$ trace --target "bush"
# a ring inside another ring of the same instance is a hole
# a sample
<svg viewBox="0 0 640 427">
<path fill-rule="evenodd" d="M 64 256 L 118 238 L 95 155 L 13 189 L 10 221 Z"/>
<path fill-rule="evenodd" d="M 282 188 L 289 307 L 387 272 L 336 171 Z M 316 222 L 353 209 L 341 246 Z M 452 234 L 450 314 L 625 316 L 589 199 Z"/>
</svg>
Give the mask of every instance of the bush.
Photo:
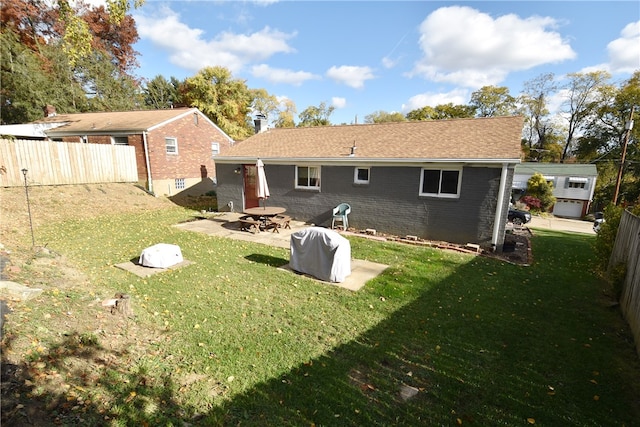
<svg viewBox="0 0 640 427">
<path fill-rule="evenodd" d="M 527 195 L 528 196 L 523 196 L 519 201 L 525 204 L 526 205 L 528 210 L 539 211 L 541 210 L 541 201 L 535 197 Z"/>
<path fill-rule="evenodd" d="M 550 210 L 557 200 L 553 195 L 553 185 L 547 182 L 543 175 L 539 173 L 535 173 L 527 182 L 527 186 L 526 195 L 538 199 L 540 203 L 539 210 L 546 212 Z"/>
</svg>

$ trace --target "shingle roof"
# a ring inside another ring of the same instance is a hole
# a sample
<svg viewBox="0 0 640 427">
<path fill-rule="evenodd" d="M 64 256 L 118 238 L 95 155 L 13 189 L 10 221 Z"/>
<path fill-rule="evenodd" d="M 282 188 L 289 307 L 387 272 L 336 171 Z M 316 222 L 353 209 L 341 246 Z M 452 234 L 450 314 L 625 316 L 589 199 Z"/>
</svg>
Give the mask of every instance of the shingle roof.
<svg viewBox="0 0 640 427">
<path fill-rule="evenodd" d="M 54 130 L 47 132 L 50 134 L 73 133 L 84 132 L 88 133 L 111 132 L 120 132 L 125 131 L 140 132 L 145 131 L 155 126 L 198 110 L 194 108 L 175 108 L 177 109 L 155 110 L 149 110 L 114 112 L 81 113 L 69 114 L 59 114 L 36 121 L 31 123 L 66 123 L 62 126 L 58 127 Z"/>
<path fill-rule="evenodd" d="M 523 117 L 501 117 L 428 121 L 296 128 L 275 128 L 255 135 L 235 145 L 222 156 L 218 157 L 217 161 L 248 159 L 327 159 L 416 160 L 480 160 L 495 161 L 501 160 L 519 161 L 521 156 L 521 133 L 523 125 Z M 356 147 L 354 156 L 350 156 L 352 146 Z"/>
<path fill-rule="evenodd" d="M 597 169 L 595 165 L 591 164 L 574 164 L 542 163 L 528 162 L 520 164 L 515 167 L 515 174 L 524 175 L 532 175 L 536 173 L 540 173 L 544 175 L 582 176 L 597 176 Z"/>
</svg>

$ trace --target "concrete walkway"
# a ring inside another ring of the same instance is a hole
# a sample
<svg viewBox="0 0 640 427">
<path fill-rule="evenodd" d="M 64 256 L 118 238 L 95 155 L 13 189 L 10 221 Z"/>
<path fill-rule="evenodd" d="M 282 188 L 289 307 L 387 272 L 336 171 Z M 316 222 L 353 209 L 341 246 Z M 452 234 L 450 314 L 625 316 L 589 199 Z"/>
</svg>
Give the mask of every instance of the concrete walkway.
<svg viewBox="0 0 640 427">
<path fill-rule="evenodd" d="M 198 232 L 213 236 L 228 238 L 290 249 L 290 238 L 292 233 L 314 225 L 292 220 L 290 223 L 291 229 L 279 229 L 277 233 L 270 230 L 253 234 L 249 232 L 241 230 L 238 221 L 242 215 L 238 213 L 214 213 L 205 214 L 206 218 L 179 224 L 175 226 L 186 231 Z M 337 286 L 354 291 L 358 290 L 364 286 L 366 282 L 381 274 L 389 266 L 357 259 L 351 259 L 351 274 L 342 283 L 324 282 L 307 275 L 304 275 L 320 282 Z M 291 270 L 288 265 L 280 267 L 293 273 L 298 274 Z"/>
<path fill-rule="evenodd" d="M 558 231 L 576 232 L 594 235 L 593 226 L 593 222 L 571 219 L 555 217 L 548 217 L 532 216 L 532 220 L 525 226 L 532 228 L 548 229 Z"/>
</svg>

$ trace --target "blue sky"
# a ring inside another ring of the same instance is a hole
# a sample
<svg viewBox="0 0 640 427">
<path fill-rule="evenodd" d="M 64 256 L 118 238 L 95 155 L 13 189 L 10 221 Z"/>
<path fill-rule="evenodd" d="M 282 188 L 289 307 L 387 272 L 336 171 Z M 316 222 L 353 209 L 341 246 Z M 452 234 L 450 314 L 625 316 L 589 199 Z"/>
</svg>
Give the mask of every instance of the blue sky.
<svg viewBox="0 0 640 427">
<path fill-rule="evenodd" d="M 253 89 L 263 88 L 280 99 L 288 98 L 296 104 L 298 112 L 323 102 L 336 108 L 329 120 L 334 124 L 364 122 L 365 116 L 379 110 L 406 113 L 414 109 L 446 103 L 467 104 L 473 91 L 485 85 L 507 86 L 514 97 L 520 93 L 523 83 L 543 73 L 554 73 L 560 81 L 566 73 L 603 69 L 611 72 L 614 83 L 629 78 L 634 70 L 640 69 L 640 4 L 636 1 L 464 1 L 460 2 L 416 1 L 147 1 L 133 13 L 141 40 L 133 47 L 140 53 L 137 76 L 148 79 L 159 75 L 181 79 L 192 76 L 205 66 L 224 66 Z"/>
</svg>

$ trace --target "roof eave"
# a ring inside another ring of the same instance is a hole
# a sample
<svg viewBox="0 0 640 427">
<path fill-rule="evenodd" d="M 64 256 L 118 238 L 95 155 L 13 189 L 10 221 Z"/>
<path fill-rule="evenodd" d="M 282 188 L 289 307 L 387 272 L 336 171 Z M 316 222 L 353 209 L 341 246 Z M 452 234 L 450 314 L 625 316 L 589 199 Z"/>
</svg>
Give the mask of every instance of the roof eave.
<svg viewBox="0 0 640 427">
<path fill-rule="evenodd" d="M 379 164 L 404 164 L 427 163 L 455 163 L 510 164 L 517 164 L 521 163 L 520 158 L 376 158 L 354 157 L 348 156 L 341 158 L 330 157 L 324 158 L 312 157 L 275 157 L 253 156 L 216 156 L 215 161 L 222 164 L 229 163 L 255 163 L 259 157 L 263 162 L 275 164 L 308 163 L 320 163 L 324 165 L 335 164 L 352 164 L 356 163 Z"/>
</svg>

